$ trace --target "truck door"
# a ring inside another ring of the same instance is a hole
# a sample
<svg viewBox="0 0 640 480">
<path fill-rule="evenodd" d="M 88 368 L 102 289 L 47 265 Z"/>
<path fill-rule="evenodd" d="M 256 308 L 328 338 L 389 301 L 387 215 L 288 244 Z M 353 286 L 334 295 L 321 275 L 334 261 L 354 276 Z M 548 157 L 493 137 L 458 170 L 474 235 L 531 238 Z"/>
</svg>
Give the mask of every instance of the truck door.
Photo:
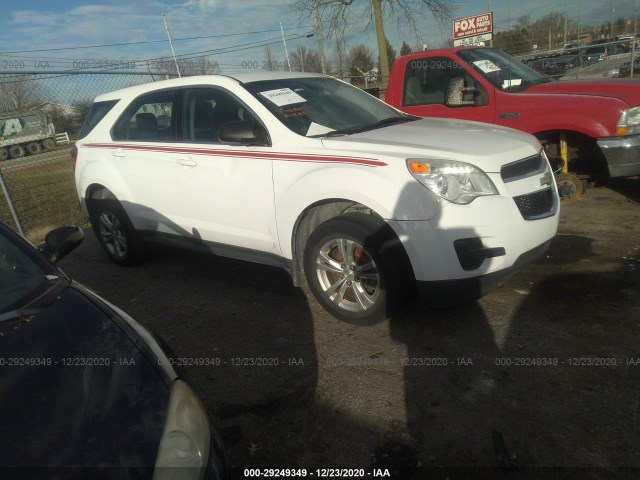
<svg viewBox="0 0 640 480">
<path fill-rule="evenodd" d="M 420 116 L 456 118 L 476 121 L 493 122 L 493 109 L 490 105 L 489 95 L 485 87 L 465 70 L 463 66 L 455 60 L 447 57 L 429 57 L 408 62 L 405 69 L 402 105 L 401 109 L 408 113 Z"/>
</svg>

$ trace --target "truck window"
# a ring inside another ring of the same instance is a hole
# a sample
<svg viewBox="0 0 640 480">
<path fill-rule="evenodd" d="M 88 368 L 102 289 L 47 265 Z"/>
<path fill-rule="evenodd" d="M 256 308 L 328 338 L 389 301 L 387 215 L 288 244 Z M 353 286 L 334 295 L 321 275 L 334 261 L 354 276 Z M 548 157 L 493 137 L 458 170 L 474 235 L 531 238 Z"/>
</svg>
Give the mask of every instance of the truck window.
<svg viewBox="0 0 640 480">
<path fill-rule="evenodd" d="M 112 100 L 114 101 L 95 102 L 92 106 L 83 124 L 78 136 L 78 140 L 89 134 L 93 129 L 112 108 L 119 100 Z"/>
<path fill-rule="evenodd" d="M 403 106 L 429 105 L 433 104 L 446 105 L 447 94 L 450 84 L 457 79 L 461 79 L 465 88 L 482 89 L 458 62 L 444 57 L 433 57 L 409 62 L 406 68 L 403 101 Z M 467 98 L 462 99 L 466 102 L 474 102 L 474 93 L 468 89 Z M 476 98 L 484 97 L 476 90 Z"/>
</svg>

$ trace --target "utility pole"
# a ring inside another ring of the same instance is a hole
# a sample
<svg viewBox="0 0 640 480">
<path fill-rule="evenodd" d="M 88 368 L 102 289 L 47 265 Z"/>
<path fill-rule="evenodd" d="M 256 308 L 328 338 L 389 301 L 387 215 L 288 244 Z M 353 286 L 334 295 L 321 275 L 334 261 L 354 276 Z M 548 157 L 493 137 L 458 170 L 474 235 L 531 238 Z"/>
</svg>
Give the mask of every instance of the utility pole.
<svg viewBox="0 0 640 480">
<path fill-rule="evenodd" d="M 181 78 L 181 74 L 177 60 L 171 37 L 170 35 L 169 28 L 167 23 L 165 14 L 163 13 L 162 15 L 165 27 L 173 57 L 177 72 L 179 78 Z"/>
<path fill-rule="evenodd" d="M 283 31 L 282 23 L 280 21 L 281 34 L 284 46 L 285 53 L 288 67 L 290 72 L 291 71 L 292 71 L 291 65 L 285 38 Z"/>
<path fill-rule="evenodd" d="M 488 0 L 488 12 L 491 13 L 492 13 L 492 5 L 491 0 Z M 492 37 L 490 41 L 489 42 L 489 46 L 492 47 L 493 47 L 493 31 L 492 33 Z M 492 22 L 494 22 L 494 20 L 492 17 Z"/>
<path fill-rule="evenodd" d="M 565 3 L 564 20 L 564 28 L 563 47 L 567 44 L 567 17 L 568 13 L 567 6 L 567 0 L 565 0 L 564 5 Z"/>
</svg>

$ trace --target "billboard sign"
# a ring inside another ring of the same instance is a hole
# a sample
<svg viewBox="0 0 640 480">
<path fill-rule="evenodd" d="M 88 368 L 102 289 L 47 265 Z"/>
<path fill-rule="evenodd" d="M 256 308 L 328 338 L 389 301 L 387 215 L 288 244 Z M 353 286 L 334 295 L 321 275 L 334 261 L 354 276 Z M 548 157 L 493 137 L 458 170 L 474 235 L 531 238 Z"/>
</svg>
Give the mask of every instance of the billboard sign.
<svg viewBox="0 0 640 480">
<path fill-rule="evenodd" d="M 469 17 L 453 20 L 453 37 L 454 41 L 464 38 L 489 34 L 492 34 L 492 13 L 490 12 Z"/>
</svg>

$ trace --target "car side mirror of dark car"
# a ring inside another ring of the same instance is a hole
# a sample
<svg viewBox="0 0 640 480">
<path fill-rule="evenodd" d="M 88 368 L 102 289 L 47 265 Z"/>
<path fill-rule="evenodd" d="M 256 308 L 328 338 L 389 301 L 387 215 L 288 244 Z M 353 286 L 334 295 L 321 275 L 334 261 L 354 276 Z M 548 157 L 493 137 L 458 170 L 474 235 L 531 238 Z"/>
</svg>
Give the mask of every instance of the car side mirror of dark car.
<svg viewBox="0 0 640 480">
<path fill-rule="evenodd" d="M 44 245 L 40 247 L 40 251 L 52 262 L 56 262 L 67 255 L 81 244 L 84 238 L 84 233 L 82 229 L 76 226 L 62 226 L 50 231 L 45 237 L 45 241 Z"/>
<path fill-rule="evenodd" d="M 261 127 L 252 122 L 246 121 L 236 121 L 223 124 L 219 126 L 219 137 L 222 142 L 249 144 L 253 145 L 266 143 L 264 133 L 261 128 Z"/>
</svg>

